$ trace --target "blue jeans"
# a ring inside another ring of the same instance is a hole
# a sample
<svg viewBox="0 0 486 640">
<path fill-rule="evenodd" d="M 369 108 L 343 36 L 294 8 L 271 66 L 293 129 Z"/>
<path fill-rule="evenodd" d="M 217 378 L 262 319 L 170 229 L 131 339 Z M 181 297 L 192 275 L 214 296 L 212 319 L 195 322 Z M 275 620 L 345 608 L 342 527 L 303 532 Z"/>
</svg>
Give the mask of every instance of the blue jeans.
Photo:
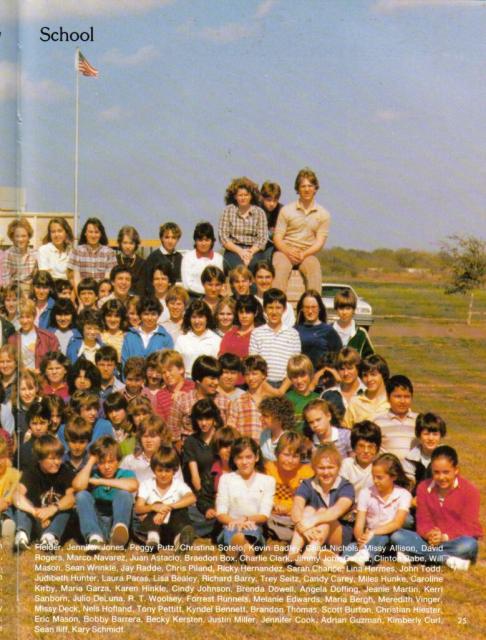
<svg viewBox="0 0 486 640">
<path fill-rule="evenodd" d="M 10 506 L 2 512 L 0 514 L 0 521 L 4 522 L 3 521 L 8 519 L 15 520 L 15 512 L 14 507 Z"/>
<path fill-rule="evenodd" d="M 225 250 L 223 258 L 225 274 L 227 274 L 234 268 L 239 265 L 243 264 L 243 262 L 239 255 L 231 251 Z M 258 262 L 263 261 L 271 264 L 272 260 L 273 246 L 272 246 L 262 251 L 257 252 L 252 258 L 248 266 L 249 269 L 253 272 Z"/>
<path fill-rule="evenodd" d="M 415 532 L 409 530 L 401 529 L 392 534 L 391 539 L 393 545 L 399 550 L 410 556 L 433 563 L 444 564 L 449 557 L 458 557 L 464 559 L 475 561 L 478 553 L 478 543 L 475 537 L 463 536 L 447 541 L 436 547 L 429 546 L 428 543 Z"/>
<path fill-rule="evenodd" d="M 92 535 L 97 535 L 101 537 L 105 540 L 109 539 L 111 529 L 116 524 L 122 523 L 129 528 L 131 520 L 134 498 L 133 494 L 124 490 L 118 489 L 114 489 L 114 496 L 111 506 L 112 515 L 103 514 L 92 495 L 89 491 L 82 491 L 76 494 L 76 507 L 79 519 L 81 532 L 86 541 Z"/>
<path fill-rule="evenodd" d="M 203 537 L 201 538 L 211 537 L 215 528 L 218 523 L 215 518 L 211 519 L 206 519 L 205 515 L 198 509 L 196 505 L 193 505 L 188 508 L 188 512 L 190 520 L 195 532 L 196 537 Z"/>
<path fill-rule="evenodd" d="M 42 529 L 40 522 L 31 515 L 21 510 L 17 510 L 15 518 L 17 531 L 21 530 L 25 532 L 30 540 L 33 537 L 39 537 L 45 534 L 49 533 L 54 535 L 58 541 L 60 541 L 71 515 L 71 510 L 63 511 L 59 511 L 52 519 L 48 527 Z"/>
<path fill-rule="evenodd" d="M 390 535 L 374 535 L 362 548 L 367 550 L 370 556 L 370 564 L 376 564 L 381 558 L 387 545 L 389 544 L 391 539 Z M 355 554 L 358 550 L 358 546 L 356 542 L 354 542 L 344 547 L 342 555 L 347 558 Z"/>
<path fill-rule="evenodd" d="M 250 529 L 241 531 L 235 528 L 228 528 L 225 526 L 217 538 L 217 544 L 227 547 L 231 545 L 231 541 L 234 535 L 241 532 L 255 548 L 256 552 L 262 551 L 266 543 L 262 528 L 257 525 L 252 529 Z"/>
</svg>

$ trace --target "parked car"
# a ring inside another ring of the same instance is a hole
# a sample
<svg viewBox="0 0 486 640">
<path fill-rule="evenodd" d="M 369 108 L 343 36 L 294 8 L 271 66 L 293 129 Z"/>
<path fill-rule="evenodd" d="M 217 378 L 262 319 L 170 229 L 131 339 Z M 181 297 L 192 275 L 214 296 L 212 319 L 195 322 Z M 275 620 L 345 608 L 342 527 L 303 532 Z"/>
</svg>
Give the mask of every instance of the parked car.
<svg viewBox="0 0 486 640">
<path fill-rule="evenodd" d="M 345 290 L 349 290 L 353 291 L 357 299 L 357 306 L 354 318 L 357 325 L 369 330 L 373 322 L 372 307 L 368 302 L 359 296 L 352 286 L 347 284 L 335 283 L 322 283 L 321 296 L 326 309 L 328 322 L 334 322 L 337 318 L 337 314 L 334 308 L 334 296 L 340 291 Z"/>
</svg>

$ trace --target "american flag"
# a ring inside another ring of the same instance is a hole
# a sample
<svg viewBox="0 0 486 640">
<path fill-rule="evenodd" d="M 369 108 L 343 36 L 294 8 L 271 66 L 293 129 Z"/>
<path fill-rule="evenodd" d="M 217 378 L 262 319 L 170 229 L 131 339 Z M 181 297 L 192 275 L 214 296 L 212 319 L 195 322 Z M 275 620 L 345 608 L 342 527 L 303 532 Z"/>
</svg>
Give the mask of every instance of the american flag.
<svg viewBox="0 0 486 640">
<path fill-rule="evenodd" d="M 83 76 L 90 77 L 98 77 L 98 70 L 92 66 L 79 50 L 78 53 L 77 69 Z"/>
</svg>

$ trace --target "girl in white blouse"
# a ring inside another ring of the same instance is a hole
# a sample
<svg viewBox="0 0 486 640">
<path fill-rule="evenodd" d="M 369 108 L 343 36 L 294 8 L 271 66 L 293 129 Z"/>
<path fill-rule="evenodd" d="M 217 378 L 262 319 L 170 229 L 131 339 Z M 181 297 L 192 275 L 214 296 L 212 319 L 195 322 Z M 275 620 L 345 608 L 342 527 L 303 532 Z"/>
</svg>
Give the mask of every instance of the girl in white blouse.
<svg viewBox="0 0 486 640">
<path fill-rule="evenodd" d="M 263 473 L 263 463 L 260 449 L 253 439 L 245 437 L 237 439 L 231 448 L 230 459 L 230 466 L 234 471 L 222 475 L 219 481 L 216 503 L 217 520 L 223 525 L 223 529 L 218 537 L 217 542 L 230 558 L 238 558 L 244 562 L 245 558 L 253 556 L 262 550 L 265 544 L 262 526 L 266 523 L 271 513 L 276 486 L 275 479 Z"/>
<path fill-rule="evenodd" d="M 47 233 L 44 239 L 44 244 L 38 248 L 38 264 L 40 270 L 44 270 L 49 272 L 53 279 L 67 279 L 67 267 L 69 255 L 73 244 L 73 233 L 68 223 L 65 219 L 58 217 L 50 219 L 47 229 Z"/>
<path fill-rule="evenodd" d="M 183 357 L 186 376 L 190 376 L 193 364 L 200 355 L 209 355 L 217 358 L 219 351 L 222 338 L 215 333 L 215 322 L 209 306 L 203 300 L 194 300 L 185 311 L 182 327 L 183 334 L 178 337 L 175 343 L 174 349 Z"/>
</svg>

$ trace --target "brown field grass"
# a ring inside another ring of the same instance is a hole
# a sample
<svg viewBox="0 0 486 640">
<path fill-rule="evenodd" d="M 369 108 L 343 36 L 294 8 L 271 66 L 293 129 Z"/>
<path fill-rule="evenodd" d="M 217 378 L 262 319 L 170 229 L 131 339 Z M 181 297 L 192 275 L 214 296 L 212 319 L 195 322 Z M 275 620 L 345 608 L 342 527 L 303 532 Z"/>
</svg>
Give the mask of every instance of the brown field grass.
<svg viewBox="0 0 486 640">
<path fill-rule="evenodd" d="M 458 448 L 463 473 L 486 493 L 486 478 L 483 472 L 482 456 L 486 450 L 486 432 L 484 428 L 484 392 L 486 388 L 486 342 L 483 335 L 454 333 L 421 336 L 415 324 L 406 326 L 410 330 L 402 331 L 405 326 L 395 324 L 392 332 L 387 325 L 378 323 L 373 329 L 373 338 L 377 351 L 386 355 L 392 372 L 408 374 L 413 380 L 416 390 L 414 403 L 415 409 L 437 411 L 445 418 L 448 428 L 447 442 Z M 214 625 L 154 625 L 145 624 L 129 627 L 121 634 L 124 639 L 171 638 L 182 636 L 187 640 L 210 638 L 225 640 L 229 637 L 245 639 L 249 638 L 290 640 L 298 636 L 310 640 L 327 637 L 337 640 L 358 636 L 362 640 L 386 639 L 461 640 L 486 637 L 486 615 L 484 605 L 484 585 L 486 581 L 486 553 L 481 545 L 479 561 L 466 575 L 444 571 L 443 623 L 439 625 L 351 624 L 307 625 L 235 624 L 222 626 Z M 3 555 L 4 628 L 2 637 L 45 640 L 53 638 L 55 634 L 33 633 L 34 597 L 34 550 L 29 550 L 18 560 L 7 553 Z M 54 561 L 63 567 L 67 550 L 65 548 Z M 120 564 L 129 559 L 132 552 L 118 554 Z M 18 577 L 20 599 L 15 600 L 15 582 Z M 64 633 L 63 638 L 80 638 L 80 634 Z M 102 634 L 90 633 L 92 640 L 107 636 Z M 481 516 L 484 523 L 486 512 L 483 500 Z M 250 574 L 255 570 L 249 567 L 241 570 Z"/>
</svg>

